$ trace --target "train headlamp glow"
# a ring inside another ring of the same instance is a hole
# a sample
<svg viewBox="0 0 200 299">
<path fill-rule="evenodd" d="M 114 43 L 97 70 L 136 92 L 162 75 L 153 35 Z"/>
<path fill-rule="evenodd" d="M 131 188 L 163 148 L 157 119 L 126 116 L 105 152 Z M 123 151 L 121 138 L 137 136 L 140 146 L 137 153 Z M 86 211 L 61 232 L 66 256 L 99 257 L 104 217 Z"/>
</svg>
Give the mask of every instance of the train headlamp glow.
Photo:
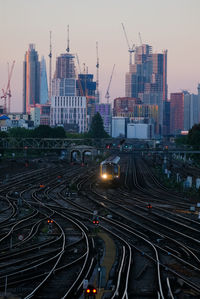
<svg viewBox="0 0 200 299">
<path fill-rule="evenodd" d="M 108 175 L 104 174 L 103 173 L 102 178 L 106 179 L 108 177 L 106 176 Z"/>
</svg>

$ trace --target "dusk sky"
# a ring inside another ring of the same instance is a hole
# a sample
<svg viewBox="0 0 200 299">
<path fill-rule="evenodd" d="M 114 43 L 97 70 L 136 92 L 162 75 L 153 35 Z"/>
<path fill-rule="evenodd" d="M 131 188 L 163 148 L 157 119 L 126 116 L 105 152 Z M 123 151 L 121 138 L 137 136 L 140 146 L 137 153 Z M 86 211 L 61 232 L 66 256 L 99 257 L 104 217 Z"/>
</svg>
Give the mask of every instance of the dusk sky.
<svg viewBox="0 0 200 299">
<path fill-rule="evenodd" d="M 11 82 L 12 100 L 11 111 L 22 111 L 23 65 L 24 55 L 30 43 L 34 43 L 40 59 L 43 54 L 46 60 L 48 75 L 49 31 L 52 30 L 53 56 L 53 73 L 55 69 L 55 60 L 58 55 L 65 52 L 67 41 L 67 25 L 70 25 L 70 52 L 78 54 L 81 66 L 84 62 L 88 67 L 88 71 L 96 76 L 96 40 L 99 44 L 100 74 L 100 84 L 101 100 L 105 102 L 105 95 L 114 63 L 115 69 L 110 89 L 110 99 L 125 95 L 125 74 L 128 70 L 129 57 L 128 50 L 121 23 L 125 25 L 130 44 L 140 45 L 138 34 L 140 31 L 142 38 L 142 42 L 151 45 L 154 52 L 160 52 L 164 49 L 168 49 L 168 92 L 180 92 L 183 88 L 197 94 L 197 85 L 200 80 L 200 39 L 198 33 L 200 26 L 200 0 L 100 0 L 0 0 L 0 89 L 5 88 L 7 81 L 7 61 L 11 65 L 13 60 L 16 61 Z"/>
</svg>

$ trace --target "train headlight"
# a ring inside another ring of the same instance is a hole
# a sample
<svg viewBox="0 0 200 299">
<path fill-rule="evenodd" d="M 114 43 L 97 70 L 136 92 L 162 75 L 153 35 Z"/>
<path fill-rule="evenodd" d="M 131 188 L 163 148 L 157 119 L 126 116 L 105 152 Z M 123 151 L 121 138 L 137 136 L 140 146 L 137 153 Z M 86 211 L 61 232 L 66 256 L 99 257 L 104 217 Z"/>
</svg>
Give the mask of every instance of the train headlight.
<svg viewBox="0 0 200 299">
<path fill-rule="evenodd" d="M 107 179 L 107 175 L 105 174 L 103 174 L 102 177 L 103 179 Z"/>
</svg>

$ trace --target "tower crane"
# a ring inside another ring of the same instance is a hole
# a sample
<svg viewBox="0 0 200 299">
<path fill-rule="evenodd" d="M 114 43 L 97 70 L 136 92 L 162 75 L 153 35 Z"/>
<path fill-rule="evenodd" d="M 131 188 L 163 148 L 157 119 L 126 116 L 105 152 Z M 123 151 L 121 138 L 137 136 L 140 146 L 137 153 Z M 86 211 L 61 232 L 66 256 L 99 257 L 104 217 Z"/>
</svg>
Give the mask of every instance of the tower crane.
<svg viewBox="0 0 200 299">
<path fill-rule="evenodd" d="M 10 84 L 13 71 L 15 63 L 15 61 L 13 61 L 10 71 L 9 68 L 9 63 L 8 66 L 8 80 L 7 85 L 5 91 L 3 88 L 2 90 L 3 96 L 2 94 L 1 98 L 4 99 L 4 113 L 10 112 L 10 108 L 11 98 L 12 95 L 11 94 Z M 8 110 L 7 107 L 7 96 L 8 98 Z"/>
<path fill-rule="evenodd" d="M 68 54 L 70 52 L 69 41 L 69 24 L 67 27 L 67 49 L 66 50 Z"/>
<path fill-rule="evenodd" d="M 140 31 L 139 33 L 139 38 L 141 47 L 142 45 L 142 39 Z"/>
<path fill-rule="evenodd" d="M 96 56 L 97 60 L 96 67 L 96 102 L 99 103 L 99 62 L 98 47 L 98 42 L 96 42 Z"/>
<path fill-rule="evenodd" d="M 127 37 L 127 36 L 125 28 L 122 22 L 122 27 L 124 32 L 125 38 L 128 46 L 129 58 L 129 66 L 133 65 L 132 64 L 132 55 L 135 51 L 135 44 L 131 45 L 133 46 L 131 48 Z"/>
<path fill-rule="evenodd" d="M 105 97 L 107 100 L 107 105 L 109 103 L 109 99 L 110 97 L 109 92 L 112 79 L 114 71 L 115 65 L 114 63 L 112 71 L 110 78 L 110 79 L 106 93 Z"/>
<path fill-rule="evenodd" d="M 52 33 L 50 30 L 50 44 L 49 59 L 49 102 L 51 101 L 52 89 L 52 43 L 51 41 Z"/>
</svg>

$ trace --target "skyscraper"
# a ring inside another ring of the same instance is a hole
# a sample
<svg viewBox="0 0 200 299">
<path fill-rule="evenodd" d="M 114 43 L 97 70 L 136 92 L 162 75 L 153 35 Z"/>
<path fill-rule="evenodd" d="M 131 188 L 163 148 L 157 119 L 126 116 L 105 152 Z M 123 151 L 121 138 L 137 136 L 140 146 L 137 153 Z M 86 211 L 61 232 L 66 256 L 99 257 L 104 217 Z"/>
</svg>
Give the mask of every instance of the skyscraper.
<svg viewBox="0 0 200 299">
<path fill-rule="evenodd" d="M 76 81 L 75 70 L 74 59 L 74 55 L 73 55 L 69 53 L 64 53 L 66 54 L 61 54 L 58 58 L 57 56 L 56 65 L 56 69 L 54 77 L 52 81 L 52 95 L 55 96 L 75 96 L 76 94 Z"/>
<path fill-rule="evenodd" d="M 81 133 L 87 131 L 88 127 L 87 118 L 87 102 L 86 97 L 82 96 L 76 96 L 76 79 L 74 59 L 74 55 L 69 53 L 69 47 L 67 47 L 67 53 L 62 54 L 58 57 L 56 61 L 56 69 L 54 77 L 52 81 L 52 92 L 51 105 L 50 124 L 53 126 L 61 125 L 65 127 L 66 130 L 75 130 Z"/>
<path fill-rule="evenodd" d="M 170 98 L 170 130 L 172 134 L 180 134 L 180 133 L 184 128 L 184 93 L 182 92 L 180 93 L 171 93 Z"/>
<path fill-rule="evenodd" d="M 40 103 L 42 104 L 46 104 L 48 101 L 48 85 L 47 80 L 46 65 L 45 61 L 44 56 L 42 56 L 41 63 L 40 81 Z"/>
<path fill-rule="evenodd" d="M 25 113 L 30 112 L 30 105 L 33 105 L 37 103 L 40 103 L 40 63 L 38 60 L 38 54 L 36 50 L 35 51 L 35 46 L 34 44 L 30 44 L 28 50 L 25 55 L 25 59 L 23 67 L 23 110 Z"/>
<path fill-rule="evenodd" d="M 95 114 L 95 110 L 96 94 L 96 82 L 93 81 L 93 74 L 83 73 L 85 74 L 79 74 L 76 83 L 76 92 L 77 96 L 85 96 L 87 99 L 87 110 L 88 122 L 88 126 L 90 126 L 93 118 Z"/>
<path fill-rule="evenodd" d="M 127 97 L 140 98 L 144 104 L 158 105 L 159 113 L 159 133 L 162 134 L 163 122 L 163 109 L 164 103 L 167 99 L 167 51 L 163 51 L 163 53 L 152 53 L 152 47 L 148 45 L 144 44 L 136 48 L 135 53 L 135 63 L 131 65 L 129 71 L 126 75 L 125 93 Z"/>
</svg>

